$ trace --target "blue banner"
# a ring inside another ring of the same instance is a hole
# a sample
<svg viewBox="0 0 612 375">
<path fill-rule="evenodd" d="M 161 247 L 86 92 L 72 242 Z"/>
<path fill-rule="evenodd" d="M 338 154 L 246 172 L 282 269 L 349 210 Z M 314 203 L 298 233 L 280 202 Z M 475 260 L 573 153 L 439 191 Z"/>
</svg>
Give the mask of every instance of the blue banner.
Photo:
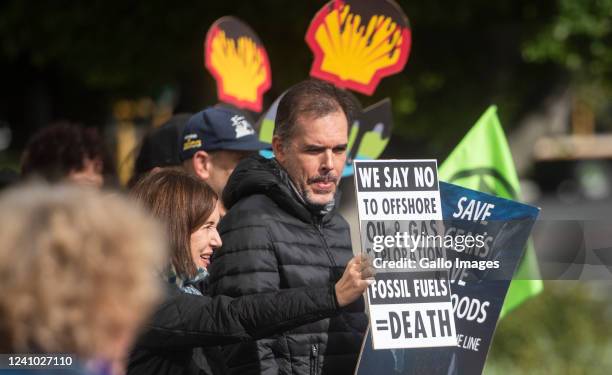
<svg viewBox="0 0 612 375">
<path fill-rule="evenodd" d="M 468 375 L 481 374 L 484 366 L 504 300 L 512 277 L 522 256 L 526 242 L 539 212 L 538 208 L 447 183 L 439 182 L 444 221 L 444 235 L 454 238 L 477 237 L 480 242 L 478 247 L 475 243 L 463 243 L 453 242 L 453 248 L 446 248 L 446 260 L 451 261 L 450 276 L 453 308 L 457 335 L 457 347 L 407 349 L 373 350 L 370 333 L 366 336 L 356 373 L 358 375 L 381 374 L 393 374 L 412 375 L 421 374 Z"/>
</svg>

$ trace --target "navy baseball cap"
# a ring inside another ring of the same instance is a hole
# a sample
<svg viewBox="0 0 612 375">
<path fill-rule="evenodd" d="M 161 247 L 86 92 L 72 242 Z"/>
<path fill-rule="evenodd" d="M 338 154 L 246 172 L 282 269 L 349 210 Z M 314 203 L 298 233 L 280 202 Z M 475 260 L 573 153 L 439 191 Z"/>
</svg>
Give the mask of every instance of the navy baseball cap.
<svg viewBox="0 0 612 375">
<path fill-rule="evenodd" d="M 271 148 L 270 144 L 262 142 L 258 139 L 258 135 L 243 113 L 224 107 L 209 107 L 197 113 L 190 118 L 184 129 L 181 144 L 180 156 L 181 160 L 186 160 L 190 158 L 199 150 L 209 151 L 224 150 L 247 151 L 257 151 Z"/>
</svg>

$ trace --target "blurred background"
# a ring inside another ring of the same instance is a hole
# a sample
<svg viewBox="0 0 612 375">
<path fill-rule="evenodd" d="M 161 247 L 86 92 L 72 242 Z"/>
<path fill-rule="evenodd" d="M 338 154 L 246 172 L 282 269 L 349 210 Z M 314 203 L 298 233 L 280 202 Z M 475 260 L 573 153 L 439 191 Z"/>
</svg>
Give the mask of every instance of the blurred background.
<svg viewBox="0 0 612 375">
<path fill-rule="evenodd" d="M 414 43 L 404 72 L 382 80 L 373 97 L 358 95 L 364 107 L 390 96 L 394 115 L 394 134 L 382 158 L 437 158 L 441 163 L 488 106 L 494 103 L 508 137 L 526 201 L 543 208 L 541 218 L 555 220 L 595 220 L 607 218 L 612 207 L 612 0 L 544 0 L 398 1 L 411 22 Z M 264 109 L 290 85 L 308 77 L 313 56 L 303 39 L 311 19 L 325 1 L 256 0 L 190 1 L 45 1 L 3 0 L 0 7 L 0 168 L 18 170 L 20 153 L 31 134 L 47 124 L 65 120 L 99 128 L 114 154 L 120 173 L 127 168 L 140 136 L 148 129 L 165 121 L 174 112 L 194 112 L 217 102 L 215 82 L 203 65 L 203 44 L 206 31 L 218 17 L 234 14 L 252 27 L 266 46 L 272 70 L 272 87 L 265 96 Z M 520 307 L 499 323 L 485 374 L 525 373 L 534 374 L 612 374 L 612 281 L 548 281 L 543 292 Z"/>
</svg>

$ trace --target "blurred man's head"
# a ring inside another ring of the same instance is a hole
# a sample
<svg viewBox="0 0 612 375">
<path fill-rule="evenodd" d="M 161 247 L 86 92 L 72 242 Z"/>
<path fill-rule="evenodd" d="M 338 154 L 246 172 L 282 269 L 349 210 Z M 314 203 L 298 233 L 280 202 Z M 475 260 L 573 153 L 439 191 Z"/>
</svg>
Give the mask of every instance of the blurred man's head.
<svg viewBox="0 0 612 375">
<path fill-rule="evenodd" d="M 183 132 L 181 154 L 183 166 L 188 170 L 204 180 L 220 197 L 230 175 L 240 160 L 263 149 L 270 148 L 268 144 L 260 142 L 254 129 L 244 115 L 232 109 L 221 107 L 210 107 L 192 116 L 188 122 Z"/>
<path fill-rule="evenodd" d="M 276 116 L 273 140 L 273 148 L 276 159 L 286 170 L 296 188 L 306 202 L 315 206 L 325 206 L 332 202 L 345 165 L 348 140 L 348 131 L 355 109 L 355 105 L 351 97 L 344 91 L 322 81 L 308 80 L 296 84 L 286 92 L 279 104 Z"/>
<path fill-rule="evenodd" d="M 186 124 L 193 114 L 190 113 L 180 113 L 174 115 L 166 122 L 158 127 L 152 129 L 144 136 L 135 161 L 132 177 L 127 185 L 132 186 L 147 173 L 167 167 L 179 166 L 183 163 L 180 158 L 180 150 L 182 146 L 182 134 Z"/>
<path fill-rule="evenodd" d="M 85 128 L 72 124 L 62 123 L 43 128 L 31 138 L 23 154 L 21 164 L 21 173 L 24 178 L 38 177 L 50 182 L 70 181 L 79 184 L 100 187 L 104 184 L 104 174 L 110 174 L 111 163 L 105 151 L 103 142 L 95 128 Z"/>
</svg>

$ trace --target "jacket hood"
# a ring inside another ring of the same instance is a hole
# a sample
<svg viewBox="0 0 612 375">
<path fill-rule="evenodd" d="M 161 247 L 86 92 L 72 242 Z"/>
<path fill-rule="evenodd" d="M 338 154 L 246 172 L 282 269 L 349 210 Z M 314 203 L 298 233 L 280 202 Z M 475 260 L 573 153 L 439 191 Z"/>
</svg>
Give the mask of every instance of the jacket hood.
<svg viewBox="0 0 612 375">
<path fill-rule="evenodd" d="M 251 195 L 260 194 L 265 195 L 277 203 L 280 207 L 296 216 L 304 221 L 312 221 L 313 216 L 328 216 L 322 214 L 317 210 L 307 206 L 301 199 L 291 186 L 290 179 L 288 175 L 276 161 L 275 159 L 267 159 L 259 155 L 255 155 L 241 161 L 231 175 L 223 192 L 223 201 L 224 205 L 228 210 L 240 200 Z M 336 202 L 338 201 L 339 195 L 339 191 L 336 192 Z"/>
</svg>

